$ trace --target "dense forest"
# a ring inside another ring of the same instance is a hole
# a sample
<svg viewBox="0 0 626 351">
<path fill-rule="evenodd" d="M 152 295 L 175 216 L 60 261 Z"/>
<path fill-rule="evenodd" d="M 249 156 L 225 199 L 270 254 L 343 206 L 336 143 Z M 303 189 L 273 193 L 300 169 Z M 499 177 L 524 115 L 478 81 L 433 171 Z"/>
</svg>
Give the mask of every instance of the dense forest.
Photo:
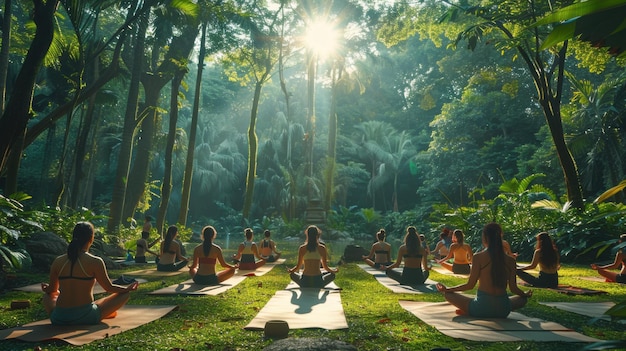
<svg viewBox="0 0 626 351">
<path fill-rule="evenodd" d="M 415 225 L 434 236 L 442 224 L 470 230 L 489 220 L 498 220 L 522 242 L 538 231 L 559 228 L 560 245 L 580 249 L 595 241 L 616 238 L 624 219 L 622 188 L 611 193 L 611 208 L 601 208 L 593 201 L 626 178 L 626 74 L 623 50 L 571 37 L 544 45 L 556 26 L 552 23 L 536 24 L 539 19 L 575 1 L 503 0 L 472 1 L 242 0 L 54 0 L 6 1 L 2 11 L 0 155 L 3 195 L 29 194 L 29 204 L 67 211 L 86 209 L 106 217 L 105 230 L 112 234 L 151 213 L 157 220 L 157 231 L 169 224 L 191 227 L 217 222 L 240 226 L 279 220 L 300 229 L 313 205 L 324 210 L 329 226 L 356 235 L 373 235 L 377 226 Z M 593 217 L 600 214 L 605 220 L 582 226 L 573 224 L 582 216 Z M 624 19 L 623 4 L 603 24 Z M 351 227 L 357 213 L 363 225 Z M 3 245 L 16 236 L 3 234 Z M 579 239 L 587 234 L 602 234 L 592 239 Z"/>
</svg>

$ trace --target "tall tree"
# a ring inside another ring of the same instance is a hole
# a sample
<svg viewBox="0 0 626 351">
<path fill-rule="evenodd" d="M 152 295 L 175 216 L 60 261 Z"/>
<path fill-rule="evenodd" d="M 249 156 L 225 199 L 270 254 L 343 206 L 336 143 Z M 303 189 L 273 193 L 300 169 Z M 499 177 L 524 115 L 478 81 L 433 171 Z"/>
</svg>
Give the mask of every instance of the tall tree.
<svg viewBox="0 0 626 351">
<path fill-rule="evenodd" d="M 522 2 L 514 0 L 493 0 L 486 4 L 463 1 L 447 1 L 441 5 L 433 3 L 417 8 L 407 8 L 401 19 L 394 15 L 393 24 L 400 22 L 408 25 L 400 35 L 388 34 L 396 40 L 400 37 L 413 34 L 418 31 L 439 42 L 439 31 L 433 31 L 434 23 L 409 24 L 419 11 L 419 18 L 430 18 L 437 17 L 442 18 L 442 23 L 450 24 L 442 30 L 448 35 L 456 34 L 456 44 L 466 40 L 468 49 L 474 50 L 482 40 L 502 50 L 514 50 L 527 68 L 536 89 L 538 103 L 543 113 L 552 138 L 563 173 L 568 200 L 577 208 L 582 208 L 584 199 L 577 166 L 565 140 L 561 112 L 561 103 L 563 94 L 564 74 L 568 43 L 564 42 L 561 46 L 548 51 L 539 50 L 548 33 L 537 28 L 530 30 L 521 30 L 529 27 L 552 8 L 549 3 L 533 0 Z M 432 33 L 438 33 L 436 38 Z"/>
<path fill-rule="evenodd" d="M 37 75 L 42 67 L 44 59 L 52 42 L 54 33 L 54 14 L 57 10 L 58 0 L 33 0 L 33 20 L 36 26 L 35 34 L 16 80 L 10 97 L 0 119 L 0 171 L 4 171 L 9 157 L 15 146 L 15 142 L 23 138 L 26 131 L 28 122 L 31 117 L 31 108 Z"/>
</svg>

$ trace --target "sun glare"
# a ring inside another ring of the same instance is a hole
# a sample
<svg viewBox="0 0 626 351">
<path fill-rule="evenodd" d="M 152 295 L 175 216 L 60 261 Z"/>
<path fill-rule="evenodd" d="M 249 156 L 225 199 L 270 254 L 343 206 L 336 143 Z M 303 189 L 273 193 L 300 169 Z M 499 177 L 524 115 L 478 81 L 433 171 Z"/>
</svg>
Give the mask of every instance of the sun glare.
<svg viewBox="0 0 626 351">
<path fill-rule="evenodd" d="M 305 40 L 306 47 L 311 50 L 321 59 L 323 59 L 331 55 L 335 51 L 337 44 L 338 34 L 331 24 L 325 21 L 316 21 L 309 24 L 306 31 Z"/>
</svg>

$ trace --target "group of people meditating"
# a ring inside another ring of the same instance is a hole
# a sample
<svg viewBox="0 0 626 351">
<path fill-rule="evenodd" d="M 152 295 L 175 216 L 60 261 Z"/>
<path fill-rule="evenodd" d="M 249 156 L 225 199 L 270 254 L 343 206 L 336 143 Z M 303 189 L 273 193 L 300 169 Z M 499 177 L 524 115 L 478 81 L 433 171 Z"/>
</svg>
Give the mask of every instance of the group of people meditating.
<svg viewBox="0 0 626 351">
<path fill-rule="evenodd" d="M 502 228 L 496 223 L 489 223 L 482 229 L 482 242 L 485 249 L 474 254 L 464 240 L 463 231 L 454 230 L 447 254 L 436 261 L 451 270 L 470 274 L 466 283 L 451 287 L 437 283 L 436 287 L 444 296 L 446 300 L 455 306 L 458 314 L 467 314 L 478 317 L 506 317 L 511 311 L 524 306 L 533 291 L 522 291 L 517 284 L 516 275 L 536 286 L 553 286 L 558 283 L 559 256 L 554 243 L 547 233 L 537 234 L 537 245 L 531 264 L 517 268 L 515 257 L 506 253 L 502 237 Z M 67 253 L 56 258 L 51 265 L 49 282 L 40 284 L 44 294 L 43 303 L 53 324 L 60 325 L 77 324 L 98 324 L 102 319 L 115 317 L 118 310 L 128 301 L 131 292 L 137 290 L 138 282 L 125 286 L 112 283 L 108 275 L 104 262 L 100 257 L 90 254 L 89 250 L 94 240 L 94 226 L 88 222 L 78 222 L 74 228 Z M 182 256 L 180 244 L 175 240 L 179 230 L 174 226 L 170 226 L 161 245 L 157 270 L 174 271 L 188 265 L 190 274 L 195 284 L 212 285 L 221 283 L 234 275 L 237 269 L 255 269 L 266 263 L 275 261 L 280 257 L 269 231 L 265 231 L 263 240 L 257 245 L 253 240 L 253 230 L 248 228 L 244 232 L 246 240 L 239 245 L 237 253 L 233 255 L 234 264 L 226 263 L 221 247 L 214 243 L 217 233 L 213 226 L 205 226 L 202 230 L 203 242 L 194 248 L 192 260 Z M 377 242 L 373 244 L 369 255 L 363 257 L 365 261 L 372 266 L 385 271 L 388 276 L 404 285 L 415 285 L 424 284 L 432 267 L 428 263 L 428 248 L 414 226 L 408 226 L 403 243 L 398 250 L 395 262 L 391 260 L 391 245 L 385 241 L 386 233 L 382 228 L 377 234 Z M 298 249 L 296 264 L 288 270 L 293 281 L 301 287 L 322 288 L 334 280 L 338 269 L 327 266 L 328 254 L 325 244 L 320 241 L 321 229 L 312 225 L 305 229 L 306 240 Z M 621 249 L 616 256 L 613 264 L 603 266 L 591 265 L 610 281 L 626 282 L 626 263 Z M 97 281 L 110 295 L 94 301 L 93 288 Z M 476 298 L 456 293 L 473 289 L 477 283 L 478 289 Z M 523 270 L 533 269 L 538 265 L 541 269 L 538 277 L 531 276 Z M 619 274 L 608 271 L 621 265 L 622 269 Z M 453 259 L 453 264 L 443 265 L 448 259 Z M 626 233 L 620 237 L 620 242 L 626 241 Z M 216 271 L 217 261 L 224 269 Z M 507 288 L 513 295 L 507 295 Z"/>
</svg>

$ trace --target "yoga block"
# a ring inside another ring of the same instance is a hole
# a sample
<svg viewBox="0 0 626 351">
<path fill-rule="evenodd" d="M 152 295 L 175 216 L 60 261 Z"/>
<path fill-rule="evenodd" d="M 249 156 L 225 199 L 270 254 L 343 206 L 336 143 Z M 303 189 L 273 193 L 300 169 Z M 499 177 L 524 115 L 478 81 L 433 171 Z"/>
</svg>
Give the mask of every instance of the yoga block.
<svg viewBox="0 0 626 351">
<path fill-rule="evenodd" d="M 289 331 L 289 326 L 286 321 L 278 320 L 271 320 L 267 321 L 264 327 L 264 336 L 267 338 L 278 339 L 287 338 Z"/>
<path fill-rule="evenodd" d="M 22 309 L 25 309 L 30 307 L 30 300 L 15 300 L 11 302 L 10 310 Z"/>
</svg>

